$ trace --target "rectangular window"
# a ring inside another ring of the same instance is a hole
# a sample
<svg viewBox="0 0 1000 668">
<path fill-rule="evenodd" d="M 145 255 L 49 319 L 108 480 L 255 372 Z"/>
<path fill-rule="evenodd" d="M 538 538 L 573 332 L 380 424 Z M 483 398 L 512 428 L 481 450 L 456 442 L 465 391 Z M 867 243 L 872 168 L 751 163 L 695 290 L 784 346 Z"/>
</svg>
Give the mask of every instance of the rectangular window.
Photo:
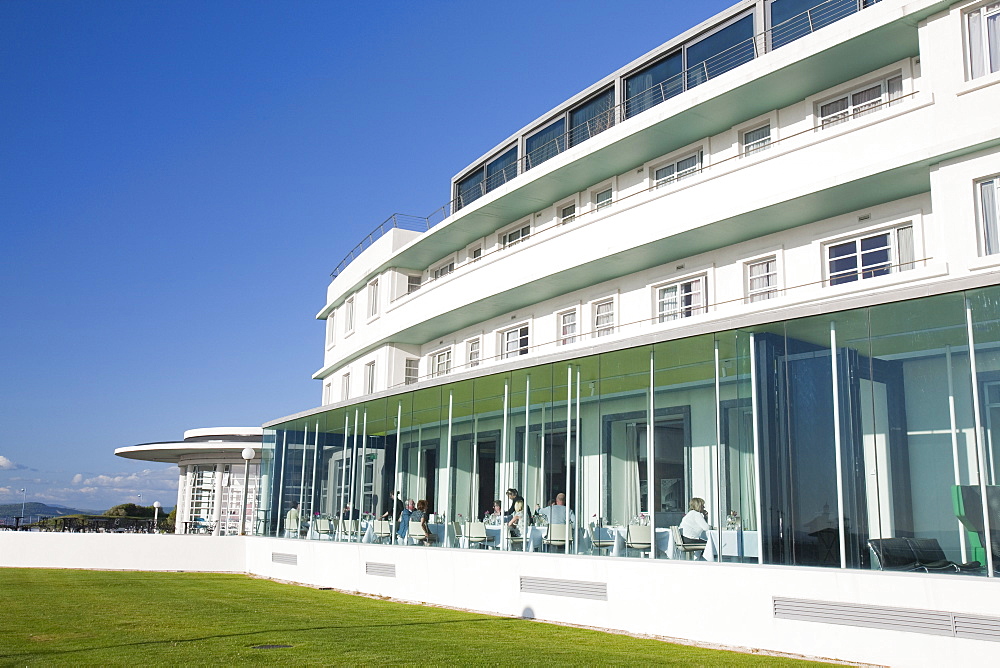
<svg viewBox="0 0 1000 668">
<path fill-rule="evenodd" d="M 574 204 L 570 204 L 561 208 L 560 213 L 560 223 L 564 224 L 572 222 L 575 218 L 576 207 L 575 202 Z"/>
<path fill-rule="evenodd" d="M 449 349 L 436 353 L 432 357 L 432 375 L 436 377 L 444 375 L 449 373 L 451 369 L 451 364 L 452 354 L 450 349 Z"/>
<path fill-rule="evenodd" d="M 879 0 L 814 0 L 770 0 L 769 6 L 771 33 L 771 48 L 776 49 L 859 11 L 859 7 L 869 7 Z"/>
<path fill-rule="evenodd" d="M 368 317 L 371 318 L 379 314 L 379 300 L 378 279 L 375 279 L 368 284 Z"/>
<path fill-rule="evenodd" d="M 986 5 L 966 15 L 967 32 L 969 53 L 968 57 L 970 78 L 975 78 L 1000 71 L 1000 1 Z"/>
<path fill-rule="evenodd" d="M 685 47 L 686 63 L 686 83 L 688 88 L 699 85 L 736 67 L 752 60 L 755 56 L 753 13 L 749 13 L 699 41 Z"/>
<path fill-rule="evenodd" d="M 611 206 L 613 202 L 613 192 L 611 188 L 609 188 L 595 194 L 595 200 L 596 210 L 600 210 Z"/>
<path fill-rule="evenodd" d="M 332 399 L 332 382 L 328 382 L 324 384 L 323 399 L 323 405 L 331 403 Z"/>
<path fill-rule="evenodd" d="M 413 358 L 408 358 L 405 360 L 404 377 L 404 384 L 409 385 L 414 384 L 418 382 L 419 374 L 419 359 Z"/>
<path fill-rule="evenodd" d="M 655 169 L 654 174 L 654 184 L 656 188 L 662 187 L 670 183 L 694 174 L 698 172 L 701 168 L 702 151 L 698 151 L 679 160 Z"/>
<path fill-rule="evenodd" d="M 514 146 L 468 174 L 456 184 L 456 191 L 455 210 L 462 208 L 480 197 L 502 185 L 516 176 L 518 172 L 518 160 L 517 147 Z"/>
<path fill-rule="evenodd" d="M 524 226 L 510 231 L 501 235 L 500 238 L 500 244 L 503 248 L 526 239 L 530 234 L 530 225 L 524 225 Z"/>
<path fill-rule="evenodd" d="M 370 394 L 375 392 L 375 362 L 373 361 L 366 364 L 364 368 L 364 375 L 365 393 Z"/>
<path fill-rule="evenodd" d="M 341 400 L 343 401 L 349 399 L 350 395 L 350 373 L 346 373 L 342 375 L 341 384 Z"/>
<path fill-rule="evenodd" d="M 777 267 L 775 257 L 765 259 L 746 264 L 746 302 L 750 303 L 767 300 L 777 296 Z"/>
<path fill-rule="evenodd" d="M 354 298 L 350 297 L 345 303 L 344 329 L 345 333 L 351 333 L 354 329 Z"/>
<path fill-rule="evenodd" d="M 407 294 L 413 293 L 420 289 L 422 282 L 422 275 L 409 275 L 407 278 Z"/>
<path fill-rule="evenodd" d="M 335 337 L 336 329 L 336 311 L 332 311 L 327 318 L 326 336 L 327 338 L 326 343 L 328 348 L 333 346 L 335 343 L 336 335 Z"/>
<path fill-rule="evenodd" d="M 471 261 L 475 261 L 482 257 L 482 250 L 481 246 L 476 248 L 472 249 L 469 256 Z"/>
<path fill-rule="evenodd" d="M 480 339 L 476 338 L 467 342 L 467 354 L 468 366 L 473 367 L 478 366 L 480 362 L 481 352 L 480 343 Z"/>
<path fill-rule="evenodd" d="M 597 95 L 573 110 L 569 112 L 569 147 L 574 146 L 608 129 L 614 125 L 615 119 L 614 88 L 610 88 L 604 92 Z"/>
<path fill-rule="evenodd" d="M 594 325 L 593 329 L 595 336 L 600 337 L 611 335 L 614 333 L 614 304 L 613 300 L 607 300 L 594 305 Z"/>
<path fill-rule="evenodd" d="M 902 96 L 902 75 L 896 75 L 842 95 L 819 106 L 819 118 L 821 127 L 825 128 L 884 109 Z"/>
<path fill-rule="evenodd" d="M 703 276 L 659 287 L 656 291 L 658 322 L 665 322 L 693 316 L 706 312 L 705 300 L 706 286 L 706 277 Z"/>
<path fill-rule="evenodd" d="M 1000 253 L 1000 200 L 1000 177 L 995 177 L 978 183 L 976 189 L 978 202 L 977 207 L 979 219 L 982 249 L 982 254 L 987 255 Z"/>
<path fill-rule="evenodd" d="M 574 310 L 559 314 L 559 329 L 560 345 L 567 345 L 576 342 L 577 326 L 577 312 Z"/>
<path fill-rule="evenodd" d="M 829 285 L 837 285 L 914 268 L 913 230 L 911 224 L 902 227 L 833 244 L 827 245 L 827 260 Z"/>
<path fill-rule="evenodd" d="M 436 268 L 432 272 L 432 277 L 436 280 L 445 276 L 446 276 L 454 271 L 455 265 L 453 261 Z"/>
<path fill-rule="evenodd" d="M 530 169 L 555 156 L 565 150 L 566 143 L 565 130 L 565 120 L 561 119 L 525 139 L 526 160 L 525 169 Z"/>
<path fill-rule="evenodd" d="M 502 358 L 505 359 L 527 354 L 529 343 L 529 327 L 526 325 L 502 332 Z"/>
<path fill-rule="evenodd" d="M 684 91 L 683 73 L 683 56 L 680 50 L 645 68 L 625 79 L 625 117 L 630 118 Z"/>
<path fill-rule="evenodd" d="M 749 155 L 760 152 L 768 148 L 771 141 L 770 125 L 767 124 L 763 126 L 743 133 L 743 155 Z"/>
</svg>

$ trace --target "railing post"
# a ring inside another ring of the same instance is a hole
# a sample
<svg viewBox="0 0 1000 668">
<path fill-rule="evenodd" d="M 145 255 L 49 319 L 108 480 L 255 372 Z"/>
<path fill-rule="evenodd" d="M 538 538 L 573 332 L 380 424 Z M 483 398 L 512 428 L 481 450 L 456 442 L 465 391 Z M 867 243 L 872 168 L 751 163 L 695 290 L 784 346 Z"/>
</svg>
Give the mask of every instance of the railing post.
<svg viewBox="0 0 1000 668">
<path fill-rule="evenodd" d="M 811 14 L 811 7 L 810 9 L 806 11 L 807 19 L 809 26 L 809 31 L 810 33 L 814 32 L 813 24 Z"/>
</svg>

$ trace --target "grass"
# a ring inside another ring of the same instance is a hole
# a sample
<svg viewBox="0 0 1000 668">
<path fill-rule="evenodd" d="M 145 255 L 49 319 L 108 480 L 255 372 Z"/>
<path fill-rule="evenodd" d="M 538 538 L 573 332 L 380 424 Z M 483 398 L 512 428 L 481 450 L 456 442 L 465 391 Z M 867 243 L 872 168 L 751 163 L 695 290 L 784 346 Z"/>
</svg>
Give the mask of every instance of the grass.
<svg viewBox="0 0 1000 668">
<path fill-rule="evenodd" d="M 478 664 L 482 665 L 667 664 L 717 666 L 804 665 L 808 662 L 705 649 L 563 626 L 387 601 L 226 574 L 127 572 L 0 568 L 0 666 L 76 664 L 127 665 L 231 664 L 352 665 Z M 287 648 L 257 649 L 258 645 L 291 645 Z"/>
</svg>

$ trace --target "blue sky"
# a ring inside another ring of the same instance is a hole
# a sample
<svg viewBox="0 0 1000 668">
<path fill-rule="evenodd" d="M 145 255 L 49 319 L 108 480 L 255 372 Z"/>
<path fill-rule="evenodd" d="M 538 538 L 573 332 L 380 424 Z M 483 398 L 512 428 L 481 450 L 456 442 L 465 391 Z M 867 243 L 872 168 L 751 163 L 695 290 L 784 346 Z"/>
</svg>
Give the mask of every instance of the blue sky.
<svg viewBox="0 0 1000 668">
<path fill-rule="evenodd" d="M 718 1 L 542 2 L 382 2 L 292 1 L 194 2 L 4 0 L 0 6 L 0 365 L 0 503 L 26 499 L 100 510 L 128 500 L 176 502 L 176 467 L 123 460 L 113 455 L 114 447 L 180 438 L 185 428 L 254 425 L 318 405 L 321 387 L 310 375 L 322 365 L 323 326 L 312 317 L 322 306 L 330 271 L 363 236 L 394 212 L 427 216 L 447 201 L 449 178 L 505 137 L 595 81 L 732 4 Z"/>
</svg>

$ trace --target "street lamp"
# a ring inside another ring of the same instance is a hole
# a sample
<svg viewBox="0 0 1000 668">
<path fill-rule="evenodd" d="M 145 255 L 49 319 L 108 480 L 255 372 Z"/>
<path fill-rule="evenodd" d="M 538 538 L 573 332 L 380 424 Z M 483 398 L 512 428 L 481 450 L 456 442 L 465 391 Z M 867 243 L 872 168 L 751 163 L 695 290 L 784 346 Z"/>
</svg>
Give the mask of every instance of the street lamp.
<svg viewBox="0 0 1000 668">
<path fill-rule="evenodd" d="M 21 488 L 20 491 L 22 494 L 22 509 L 21 518 L 20 518 L 22 522 L 24 521 L 25 509 L 25 488 Z"/>
<path fill-rule="evenodd" d="M 157 533 L 158 523 L 158 516 L 159 510 L 163 505 L 158 501 L 153 502 L 154 512 L 154 526 L 153 524 L 154 533 Z"/>
<path fill-rule="evenodd" d="M 245 535 L 245 528 L 248 499 L 249 471 L 251 461 L 255 456 L 255 452 L 253 448 L 247 447 L 242 450 L 241 455 L 245 462 L 245 471 L 243 489 L 243 496 L 242 511 L 240 519 L 240 526 L 239 535 Z"/>
<path fill-rule="evenodd" d="M 137 505 L 141 506 L 141 502 L 142 496 L 140 492 L 137 496 L 138 496 L 138 503 Z"/>
</svg>

